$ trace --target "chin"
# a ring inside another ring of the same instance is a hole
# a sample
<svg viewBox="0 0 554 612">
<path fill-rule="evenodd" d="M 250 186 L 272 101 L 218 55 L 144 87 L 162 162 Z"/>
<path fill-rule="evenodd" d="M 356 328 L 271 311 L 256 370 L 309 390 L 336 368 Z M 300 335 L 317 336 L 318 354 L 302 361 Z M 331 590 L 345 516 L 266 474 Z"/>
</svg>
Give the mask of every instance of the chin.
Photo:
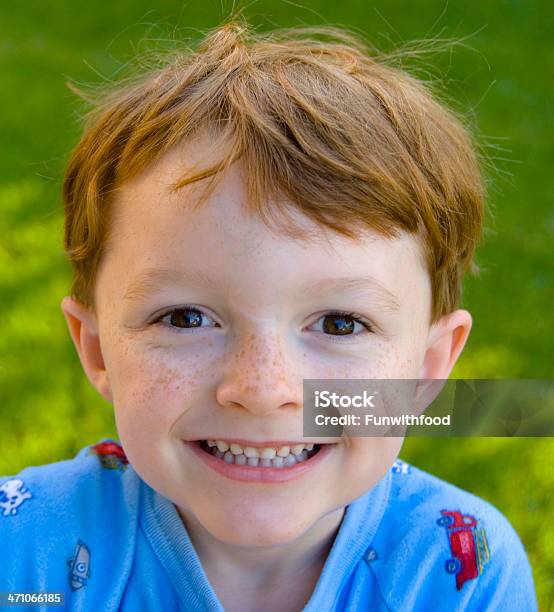
<svg viewBox="0 0 554 612">
<path fill-rule="evenodd" d="M 292 523 L 286 516 L 276 517 L 248 517 L 239 522 L 217 516 L 206 522 L 202 521 L 205 528 L 210 532 L 212 536 L 229 545 L 253 547 L 260 546 L 275 546 L 284 545 L 295 540 L 311 527 L 310 521 L 302 522 L 298 516 Z"/>
</svg>

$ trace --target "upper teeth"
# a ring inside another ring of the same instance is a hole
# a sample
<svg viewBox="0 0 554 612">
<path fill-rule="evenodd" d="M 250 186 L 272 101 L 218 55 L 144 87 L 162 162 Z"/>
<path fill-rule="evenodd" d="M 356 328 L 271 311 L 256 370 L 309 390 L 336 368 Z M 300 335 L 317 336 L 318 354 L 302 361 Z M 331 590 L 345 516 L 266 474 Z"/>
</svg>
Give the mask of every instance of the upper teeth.
<svg viewBox="0 0 554 612">
<path fill-rule="evenodd" d="M 234 455 L 238 455 L 243 454 L 247 457 L 251 458 L 258 457 L 262 459 L 274 459 L 276 456 L 284 458 L 290 454 L 299 455 L 305 450 L 310 451 L 315 447 L 312 443 L 306 444 L 300 443 L 292 446 L 270 447 L 258 447 L 242 446 L 235 442 L 229 443 L 223 440 L 207 440 L 208 446 L 212 447 L 217 446 L 218 450 L 222 452 L 230 451 Z"/>
</svg>

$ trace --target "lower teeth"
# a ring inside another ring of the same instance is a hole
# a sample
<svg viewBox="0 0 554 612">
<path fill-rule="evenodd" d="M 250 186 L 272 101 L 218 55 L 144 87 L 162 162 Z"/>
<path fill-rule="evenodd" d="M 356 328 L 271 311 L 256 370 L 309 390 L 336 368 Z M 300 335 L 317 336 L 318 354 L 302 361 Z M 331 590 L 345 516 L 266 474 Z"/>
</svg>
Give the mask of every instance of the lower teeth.
<svg viewBox="0 0 554 612">
<path fill-rule="evenodd" d="M 278 456 L 272 459 L 268 459 L 255 457 L 246 457 L 244 454 L 234 455 L 229 451 L 223 452 L 218 449 L 217 446 L 209 447 L 206 441 L 201 441 L 200 445 L 203 450 L 229 464 L 245 465 L 255 467 L 281 468 L 290 467 L 302 462 L 310 458 L 319 451 L 319 445 L 315 445 L 312 451 L 303 450 L 299 455 L 290 454 L 284 458 Z"/>
</svg>

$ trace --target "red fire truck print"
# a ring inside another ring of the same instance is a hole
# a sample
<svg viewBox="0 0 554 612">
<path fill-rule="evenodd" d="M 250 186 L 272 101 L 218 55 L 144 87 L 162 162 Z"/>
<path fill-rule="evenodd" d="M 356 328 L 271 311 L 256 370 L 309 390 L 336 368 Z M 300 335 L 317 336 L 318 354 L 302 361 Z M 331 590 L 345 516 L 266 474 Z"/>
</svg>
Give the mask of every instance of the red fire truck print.
<svg viewBox="0 0 554 612">
<path fill-rule="evenodd" d="M 109 469 L 120 469 L 125 470 L 128 464 L 128 461 L 122 448 L 119 444 L 110 441 L 106 441 L 91 447 L 89 452 L 97 455 L 103 467 Z"/>
<path fill-rule="evenodd" d="M 441 510 L 442 516 L 437 520 L 437 524 L 445 527 L 447 534 L 452 557 L 445 562 L 445 568 L 447 572 L 456 575 L 456 589 L 460 590 L 465 582 L 478 577 L 490 559 L 489 551 L 485 533 L 478 520 L 470 515 L 465 515 L 458 511 Z"/>
</svg>

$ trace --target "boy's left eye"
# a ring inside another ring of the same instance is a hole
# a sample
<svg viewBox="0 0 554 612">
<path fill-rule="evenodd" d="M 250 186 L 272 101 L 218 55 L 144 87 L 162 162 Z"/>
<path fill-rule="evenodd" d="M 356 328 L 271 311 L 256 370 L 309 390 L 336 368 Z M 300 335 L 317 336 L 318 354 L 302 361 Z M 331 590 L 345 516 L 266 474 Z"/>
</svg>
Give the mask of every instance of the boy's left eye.
<svg viewBox="0 0 554 612">
<path fill-rule="evenodd" d="M 354 313 L 342 312 L 334 312 L 323 315 L 316 323 L 322 322 L 321 326 L 318 326 L 318 330 L 328 335 L 337 336 L 356 336 L 362 333 L 373 332 L 373 327 L 370 323 Z M 361 327 L 363 331 L 355 333 L 356 326 Z M 365 332 L 363 330 L 365 327 Z"/>
</svg>

